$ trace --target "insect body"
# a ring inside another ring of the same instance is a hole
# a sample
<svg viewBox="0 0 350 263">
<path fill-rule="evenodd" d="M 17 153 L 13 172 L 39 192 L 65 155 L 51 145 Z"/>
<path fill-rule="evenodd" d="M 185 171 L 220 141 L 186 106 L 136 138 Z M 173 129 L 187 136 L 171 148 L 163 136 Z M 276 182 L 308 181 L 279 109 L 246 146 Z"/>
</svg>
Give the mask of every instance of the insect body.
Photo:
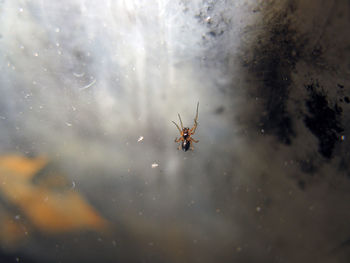
<svg viewBox="0 0 350 263">
<path fill-rule="evenodd" d="M 197 121 L 198 117 L 198 113 L 199 101 L 197 104 L 196 116 L 194 120 L 194 126 L 190 129 L 187 127 L 183 127 L 182 121 L 179 113 L 178 116 L 180 121 L 181 129 L 180 128 L 173 120 L 174 125 L 175 124 L 179 131 L 181 136 L 180 137 L 178 140 L 176 137 L 175 142 L 181 142 L 181 143 L 178 148 L 183 150 L 186 151 L 190 148 L 192 149 L 190 150 L 194 150 L 192 143 L 193 142 L 198 143 L 199 141 L 191 137 L 193 135 L 194 135 L 198 124 Z"/>
</svg>

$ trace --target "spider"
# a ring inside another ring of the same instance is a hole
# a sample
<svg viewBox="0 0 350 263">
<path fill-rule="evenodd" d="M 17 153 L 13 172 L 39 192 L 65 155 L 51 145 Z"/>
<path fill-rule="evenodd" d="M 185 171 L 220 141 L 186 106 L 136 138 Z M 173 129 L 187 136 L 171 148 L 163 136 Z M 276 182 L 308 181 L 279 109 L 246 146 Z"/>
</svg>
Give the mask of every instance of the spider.
<svg viewBox="0 0 350 263">
<path fill-rule="evenodd" d="M 200 140 L 196 140 L 190 136 L 194 135 L 198 124 L 197 121 L 198 117 L 198 113 L 199 101 L 197 104 L 196 116 L 194 120 L 194 126 L 190 129 L 187 127 L 186 126 L 184 129 L 183 124 L 179 113 L 178 116 L 180 121 L 181 127 L 181 128 L 173 121 L 171 121 L 175 124 L 179 131 L 181 136 L 178 140 L 178 138 L 174 138 L 176 143 L 181 142 L 181 143 L 178 148 L 179 151 L 182 147 L 182 150 L 186 152 L 190 147 L 193 152 L 194 148 L 192 144 L 192 142 L 198 143 L 199 141 Z"/>
</svg>

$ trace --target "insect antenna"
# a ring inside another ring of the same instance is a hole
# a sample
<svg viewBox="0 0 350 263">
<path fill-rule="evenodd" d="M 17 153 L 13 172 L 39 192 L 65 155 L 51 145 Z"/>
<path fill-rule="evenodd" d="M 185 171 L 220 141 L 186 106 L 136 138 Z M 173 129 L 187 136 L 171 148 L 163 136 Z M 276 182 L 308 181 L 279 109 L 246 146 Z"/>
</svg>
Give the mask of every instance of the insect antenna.
<svg viewBox="0 0 350 263">
<path fill-rule="evenodd" d="M 179 113 L 178 112 L 179 121 L 180 119 L 181 129 L 183 129 L 183 124 Z"/>
<path fill-rule="evenodd" d="M 172 121 L 178 129 L 180 133 L 180 135 L 182 131 L 178 125 L 173 121 Z"/>
<path fill-rule="evenodd" d="M 197 125 L 198 114 L 199 102 L 197 103 L 196 116 L 194 120 L 194 121 Z"/>
</svg>

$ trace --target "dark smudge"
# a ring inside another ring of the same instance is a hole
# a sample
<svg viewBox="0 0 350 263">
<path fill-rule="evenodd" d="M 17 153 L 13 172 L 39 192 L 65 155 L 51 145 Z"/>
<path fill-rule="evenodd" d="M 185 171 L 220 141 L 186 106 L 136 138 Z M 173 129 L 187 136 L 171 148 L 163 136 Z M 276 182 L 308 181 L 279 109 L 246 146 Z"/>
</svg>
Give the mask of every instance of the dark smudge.
<svg viewBox="0 0 350 263">
<path fill-rule="evenodd" d="M 294 11 L 293 5 L 290 5 L 288 9 L 270 22 L 267 26 L 267 35 L 260 36 L 260 39 L 254 48 L 253 59 L 245 64 L 250 72 L 263 84 L 259 87 L 256 95 L 264 100 L 264 106 L 265 112 L 260 121 L 265 133 L 276 136 L 280 142 L 288 145 L 291 144 L 292 138 L 296 136 L 296 132 L 293 126 L 293 120 L 287 109 L 287 103 L 289 96 L 289 90 L 292 83 L 291 78 L 291 74 L 295 68 L 295 66 L 301 55 L 305 41 L 301 37 L 297 37 L 297 32 L 292 28 L 291 23 L 287 18 L 287 14 Z"/>
<path fill-rule="evenodd" d="M 328 102 L 327 96 L 324 91 L 323 92 L 318 83 L 313 83 L 306 86 L 309 96 L 306 102 L 306 105 L 310 115 L 306 115 L 304 119 L 305 124 L 312 133 L 318 138 L 319 144 L 319 153 L 323 156 L 328 159 L 332 158 L 334 148 L 336 144 L 340 139 L 340 132 L 344 131 L 340 118 L 341 118 L 342 108 L 336 104 L 332 105 Z"/>
</svg>

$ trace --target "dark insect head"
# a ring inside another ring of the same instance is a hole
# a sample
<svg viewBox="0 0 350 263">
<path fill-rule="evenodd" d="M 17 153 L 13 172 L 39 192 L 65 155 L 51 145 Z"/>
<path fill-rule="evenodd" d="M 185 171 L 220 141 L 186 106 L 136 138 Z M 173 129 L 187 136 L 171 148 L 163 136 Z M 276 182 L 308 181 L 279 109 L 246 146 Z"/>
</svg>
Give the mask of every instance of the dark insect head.
<svg viewBox="0 0 350 263">
<path fill-rule="evenodd" d="M 189 132 L 189 128 L 184 128 L 183 131 L 183 137 L 186 138 L 187 137 Z"/>
</svg>

